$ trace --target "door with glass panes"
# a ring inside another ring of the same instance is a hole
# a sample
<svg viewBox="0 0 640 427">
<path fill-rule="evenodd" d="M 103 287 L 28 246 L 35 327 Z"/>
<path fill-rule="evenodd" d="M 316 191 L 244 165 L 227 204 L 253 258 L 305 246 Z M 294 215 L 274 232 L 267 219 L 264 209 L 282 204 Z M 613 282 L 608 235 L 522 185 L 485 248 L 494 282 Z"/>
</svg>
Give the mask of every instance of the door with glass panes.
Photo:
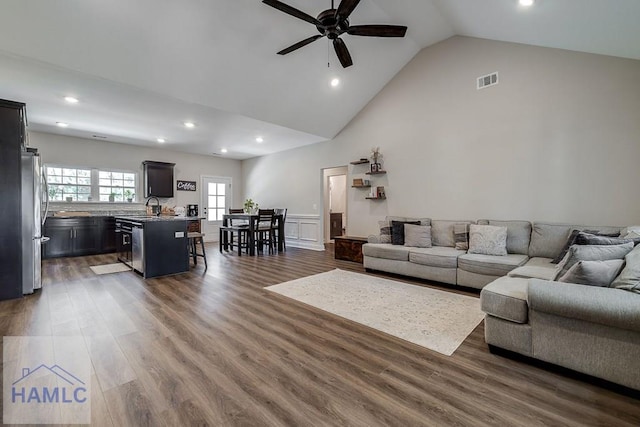
<svg viewBox="0 0 640 427">
<path fill-rule="evenodd" d="M 199 216 L 204 219 L 201 221 L 202 231 L 205 235 L 205 241 L 217 241 L 219 237 L 219 227 L 222 223 L 222 217 L 228 210 L 232 203 L 231 190 L 231 177 L 202 176 L 201 181 L 201 201 L 199 209 Z"/>
</svg>

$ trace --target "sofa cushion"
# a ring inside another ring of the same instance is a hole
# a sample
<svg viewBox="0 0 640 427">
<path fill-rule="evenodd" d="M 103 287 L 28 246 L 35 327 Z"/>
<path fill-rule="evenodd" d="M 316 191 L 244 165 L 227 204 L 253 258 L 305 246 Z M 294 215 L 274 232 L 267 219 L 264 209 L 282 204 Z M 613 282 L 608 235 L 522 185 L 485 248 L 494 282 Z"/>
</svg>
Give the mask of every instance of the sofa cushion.
<svg viewBox="0 0 640 427">
<path fill-rule="evenodd" d="M 561 282 L 587 285 L 592 286 L 608 287 L 622 269 L 624 262 L 621 258 L 616 260 L 598 261 L 580 261 L 575 264 L 562 276 L 557 280 Z"/>
<path fill-rule="evenodd" d="M 389 244 L 377 243 L 367 243 L 362 246 L 363 254 L 365 256 L 388 259 L 393 260 L 408 261 L 409 253 L 409 248 L 407 247 Z"/>
<path fill-rule="evenodd" d="M 571 225 L 563 224 L 534 223 L 532 227 L 531 241 L 528 253 L 530 257 L 535 257 L 554 258 L 560 253 L 568 238 L 572 227 Z"/>
<path fill-rule="evenodd" d="M 528 221 L 519 221 L 517 220 L 513 221 L 491 220 L 479 220 L 477 224 L 507 227 L 507 241 L 506 245 L 508 253 L 528 255 L 532 229 L 532 224 Z"/>
<path fill-rule="evenodd" d="M 546 280 L 552 280 L 555 276 L 557 272 L 556 270 L 557 266 L 551 262 L 552 258 L 547 258 L 535 257 L 537 258 L 532 258 L 524 265 L 513 270 L 508 273 L 508 277 L 521 278 L 536 278 Z"/>
<path fill-rule="evenodd" d="M 404 245 L 410 247 L 428 248 L 432 247 L 431 236 L 431 226 L 416 225 L 405 223 L 404 228 L 405 241 Z"/>
<path fill-rule="evenodd" d="M 619 245 L 572 245 L 565 257 L 557 267 L 557 273 L 553 280 L 557 280 L 561 277 L 575 264 L 580 261 L 603 261 L 617 259 L 623 259 L 627 254 L 633 250 L 634 246 L 632 242 Z"/>
<path fill-rule="evenodd" d="M 469 253 L 489 255 L 497 255 L 502 256 L 507 255 L 506 243 L 507 237 L 507 227 L 502 227 L 487 225 L 477 225 L 473 224 L 470 225 L 469 240 Z"/>
<path fill-rule="evenodd" d="M 466 253 L 466 251 L 448 247 L 433 247 L 431 248 L 410 248 L 409 257 L 409 261 L 418 264 L 435 267 L 446 268 L 457 268 L 458 261 L 458 257 Z"/>
<path fill-rule="evenodd" d="M 510 321 L 523 324 L 528 322 L 527 290 L 528 288 L 528 279 L 505 277 L 501 277 L 486 285 L 482 290 L 480 295 L 481 303 L 481 309 L 486 313 L 492 316 L 501 318 Z"/>
<path fill-rule="evenodd" d="M 619 276 L 614 280 L 611 286 L 616 288 L 630 291 L 640 293 L 640 245 L 635 247 L 635 249 L 625 256 L 625 260 L 626 264 Z"/>
<path fill-rule="evenodd" d="M 454 247 L 455 245 L 454 233 L 453 230 L 454 224 L 461 223 L 470 224 L 474 221 L 467 221 L 463 220 L 459 221 L 443 220 L 431 220 L 432 232 L 432 242 L 433 246 L 441 246 Z"/>
<path fill-rule="evenodd" d="M 509 254 L 504 256 L 500 256 L 477 254 L 466 254 L 458 257 L 458 268 L 471 272 L 488 275 L 501 276 L 505 275 L 514 269 L 525 264 L 529 258 L 525 255 L 517 254 Z"/>
</svg>

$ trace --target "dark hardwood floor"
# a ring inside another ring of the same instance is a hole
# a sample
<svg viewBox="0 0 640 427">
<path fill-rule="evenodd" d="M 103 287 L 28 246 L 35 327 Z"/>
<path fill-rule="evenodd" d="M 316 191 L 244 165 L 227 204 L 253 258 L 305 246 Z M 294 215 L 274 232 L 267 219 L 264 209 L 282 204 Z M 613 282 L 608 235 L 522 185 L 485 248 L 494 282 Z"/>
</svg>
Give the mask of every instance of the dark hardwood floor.
<svg viewBox="0 0 640 427">
<path fill-rule="evenodd" d="M 22 299 L 0 302 L 0 329 L 3 335 L 82 335 L 90 338 L 93 369 L 92 424 L 117 426 L 160 425 L 260 426 L 265 425 L 326 426 L 341 425 L 368 426 L 384 425 L 405 426 L 640 426 L 640 400 L 520 361 L 491 354 L 484 342 L 482 322 L 453 355 L 448 357 L 263 290 L 265 286 L 338 268 L 364 273 L 362 265 L 333 259 L 333 251 L 319 252 L 290 248 L 285 253 L 253 257 L 219 253 L 214 243 L 208 247 L 208 271 L 200 264 L 186 274 L 146 281 L 132 272 L 96 276 L 88 266 L 116 262 L 113 255 L 48 260 L 43 263 L 44 287 L 40 292 Z M 477 296 L 477 292 L 446 288 L 451 291 Z"/>
</svg>

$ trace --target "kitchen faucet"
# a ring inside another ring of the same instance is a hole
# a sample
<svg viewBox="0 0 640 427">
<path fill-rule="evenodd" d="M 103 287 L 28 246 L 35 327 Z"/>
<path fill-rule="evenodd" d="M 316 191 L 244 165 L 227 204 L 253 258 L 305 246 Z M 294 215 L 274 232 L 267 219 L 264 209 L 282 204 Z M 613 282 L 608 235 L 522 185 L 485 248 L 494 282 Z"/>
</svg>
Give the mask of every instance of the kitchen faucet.
<svg viewBox="0 0 640 427">
<path fill-rule="evenodd" d="M 158 198 L 154 196 L 152 196 L 147 199 L 145 206 L 149 206 L 149 201 L 150 203 L 151 199 L 155 199 L 157 208 L 157 212 L 155 214 L 158 216 L 160 216 L 161 211 L 160 207 L 160 203 Z"/>
</svg>

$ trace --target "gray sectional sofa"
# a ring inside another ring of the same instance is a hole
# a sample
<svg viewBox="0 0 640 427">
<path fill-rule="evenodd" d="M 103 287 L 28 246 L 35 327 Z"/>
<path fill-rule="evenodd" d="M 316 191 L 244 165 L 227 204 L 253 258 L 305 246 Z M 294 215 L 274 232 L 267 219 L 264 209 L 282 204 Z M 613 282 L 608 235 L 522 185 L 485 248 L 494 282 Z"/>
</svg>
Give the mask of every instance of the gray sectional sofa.
<svg viewBox="0 0 640 427">
<path fill-rule="evenodd" d="M 369 236 L 369 243 L 363 245 L 364 264 L 365 268 L 480 289 L 481 308 L 485 313 L 485 340 L 490 345 L 548 362 L 635 389 L 640 391 L 640 294 L 618 289 L 552 281 L 556 274 L 557 264 L 551 263 L 561 252 L 573 230 L 586 230 L 609 234 L 619 234 L 622 227 L 609 227 L 515 221 L 480 220 L 476 221 L 441 221 L 421 218 L 422 225 L 431 225 L 433 248 L 417 248 L 380 243 L 380 236 Z M 462 222 L 494 225 L 507 227 L 507 256 L 469 254 L 465 251 L 455 249 L 455 242 L 449 238 L 452 224 Z M 387 217 L 388 220 L 408 221 L 412 218 Z"/>
</svg>

